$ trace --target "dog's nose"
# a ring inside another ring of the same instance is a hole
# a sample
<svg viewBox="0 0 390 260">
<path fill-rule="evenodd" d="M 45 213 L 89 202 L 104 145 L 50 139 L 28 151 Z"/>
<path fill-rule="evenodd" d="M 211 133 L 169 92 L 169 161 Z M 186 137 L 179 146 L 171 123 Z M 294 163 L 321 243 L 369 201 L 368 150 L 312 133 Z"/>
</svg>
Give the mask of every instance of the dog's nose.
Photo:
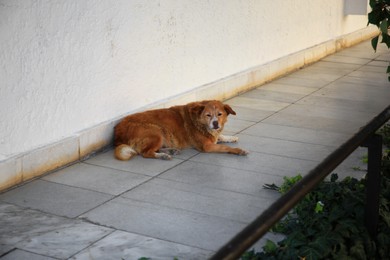
<svg viewBox="0 0 390 260">
<path fill-rule="evenodd" d="M 218 129 L 219 127 L 218 121 L 213 121 L 213 125 L 214 129 Z"/>
</svg>

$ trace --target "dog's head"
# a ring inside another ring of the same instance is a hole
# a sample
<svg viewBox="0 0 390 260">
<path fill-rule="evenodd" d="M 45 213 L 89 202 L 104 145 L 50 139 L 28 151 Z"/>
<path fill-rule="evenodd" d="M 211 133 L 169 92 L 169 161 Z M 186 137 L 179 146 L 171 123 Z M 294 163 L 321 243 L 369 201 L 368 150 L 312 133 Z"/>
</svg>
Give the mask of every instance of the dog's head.
<svg viewBox="0 0 390 260">
<path fill-rule="evenodd" d="M 216 131 L 221 132 L 227 120 L 228 115 L 231 114 L 236 115 L 235 111 L 228 105 L 216 100 L 208 101 L 195 102 L 190 105 L 190 109 L 191 117 L 195 120 L 197 124 L 200 124 L 205 127 L 207 131 L 212 132 Z"/>
</svg>

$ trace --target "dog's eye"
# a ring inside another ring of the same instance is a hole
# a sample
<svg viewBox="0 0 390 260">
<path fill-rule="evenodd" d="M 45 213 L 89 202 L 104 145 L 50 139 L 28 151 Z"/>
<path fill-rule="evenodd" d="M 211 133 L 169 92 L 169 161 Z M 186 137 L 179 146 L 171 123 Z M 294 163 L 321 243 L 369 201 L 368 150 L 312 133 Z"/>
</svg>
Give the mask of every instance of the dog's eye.
<svg viewBox="0 0 390 260">
<path fill-rule="evenodd" d="M 207 117 L 211 117 L 211 114 L 206 114 Z"/>
<path fill-rule="evenodd" d="M 218 116 L 222 116 L 222 113 L 220 112 L 219 111 Z"/>
</svg>

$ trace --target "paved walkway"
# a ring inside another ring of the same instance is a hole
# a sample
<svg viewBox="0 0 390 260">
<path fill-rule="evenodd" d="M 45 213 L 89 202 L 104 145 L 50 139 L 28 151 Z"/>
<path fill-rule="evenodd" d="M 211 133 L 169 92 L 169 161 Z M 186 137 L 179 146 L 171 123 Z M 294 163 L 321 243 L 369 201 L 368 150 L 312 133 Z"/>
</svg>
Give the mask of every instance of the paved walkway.
<svg viewBox="0 0 390 260">
<path fill-rule="evenodd" d="M 114 159 L 112 150 L 30 182 L 0 195 L 0 259 L 137 259 L 141 257 L 149 257 L 153 259 L 206 259 L 257 216 L 278 197 L 278 193 L 261 188 L 264 183 L 282 183 L 282 177 L 306 173 L 390 103 L 390 86 L 385 73 L 390 57 L 385 50 L 374 53 L 368 41 L 330 56 L 315 64 L 227 101 L 238 112 L 236 117 L 231 116 L 225 128 L 226 133 L 238 135 L 241 139 L 237 145 L 252 152 L 246 157 L 221 154 L 201 154 L 193 150 L 186 150 L 171 161 L 152 160 L 138 157 L 128 162 L 121 162 Z M 366 151 L 361 147 L 335 171 L 343 175 L 357 175 L 363 173 L 355 168 L 366 168 L 361 158 Z"/>
</svg>

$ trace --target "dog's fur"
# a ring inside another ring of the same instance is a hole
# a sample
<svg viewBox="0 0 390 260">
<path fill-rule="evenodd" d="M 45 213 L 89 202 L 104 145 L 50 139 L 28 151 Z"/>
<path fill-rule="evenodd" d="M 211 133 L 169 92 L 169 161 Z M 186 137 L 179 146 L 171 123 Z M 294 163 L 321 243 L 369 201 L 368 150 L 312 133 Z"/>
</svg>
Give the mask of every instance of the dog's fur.
<svg viewBox="0 0 390 260">
<path fill-rule="evenodd" d="M 202 152 L 210 152 L 229 153 L 239 155 L 247 155 L 248 152 L 239 148 L 233 148 L 219 143 L 222 142 L 237 142 L 238 138 L 233 136 L 225 136 L 221 134 L 229 114 L 236 115 L 235 111 L 228 105 L 216 100 L 208 100 L 210 101 L 193 102 L 186 105 L 179 106 L 175 106 L 165 109 L 156 109 L 127 116 L 119 123 L 115 127 L 115 157 L 120 160 L 128 160 L 134 156 L 139 154 L 146 158 L 156 158 L 168 160 L 182 149 L 192 147 Z"/>
</svg>

